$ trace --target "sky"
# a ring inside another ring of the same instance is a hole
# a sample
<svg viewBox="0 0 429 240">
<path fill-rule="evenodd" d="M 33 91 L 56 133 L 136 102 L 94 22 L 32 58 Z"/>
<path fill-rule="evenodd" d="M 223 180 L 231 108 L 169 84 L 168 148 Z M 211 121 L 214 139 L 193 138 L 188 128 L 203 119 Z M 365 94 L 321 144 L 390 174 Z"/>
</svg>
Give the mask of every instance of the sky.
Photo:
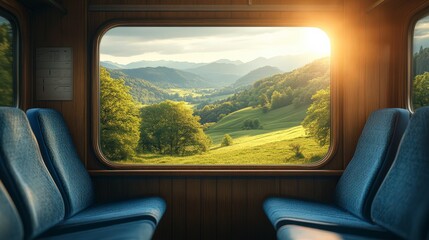
<svg viewBox="0 0 429 240">
<path fill-rule="evenodd" d="M 415 26 L 414 32 L 413 47 L 413 51 L 414 53 L 418 52 L 421 46 L 425 48 L 429 47 L 429 16 L 426 16 L 418 21 Z"/>
<path fill-rule="evenodd" d="M 317 28 L 291 27 L 117 27 L 109 30 L 102 38 L 100 45 L 100 60 L 126 64 L 142 60 L 149 61 L 167 60 L 172 61 L 181 61 L 201 63 L 207 63 L 222 59 L 247 62 L 260 57 L 270 58 L 275 56 L 307 54 L 312 54 L 316 57 L 330 56 L 330 44 L 328 36 L 321 30 Z"/>
</svg>

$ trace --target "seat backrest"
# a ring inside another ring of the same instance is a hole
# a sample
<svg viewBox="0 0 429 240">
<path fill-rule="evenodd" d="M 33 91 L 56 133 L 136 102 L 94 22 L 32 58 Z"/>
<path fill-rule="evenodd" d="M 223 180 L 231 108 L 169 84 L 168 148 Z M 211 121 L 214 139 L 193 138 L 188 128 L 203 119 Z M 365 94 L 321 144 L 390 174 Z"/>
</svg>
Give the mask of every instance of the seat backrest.
<svg viewBox="0 0 429 240">
<path fill-rule="evenodd" d="M 33 238 L 49 228 L 63 220 L 65 211 L 64 207 L 64 203 L 60 193 L 42 159 L 38 145 L 29 125 L 28 121 L 24 112 L 16 108 L 0 107 L 0 176 L 18 210 L 24 225 L 26 238 Z"/>
<path fill-rule="evenodd" d="M 67 126 L 61 114 L 53 109 L 31 109 L 27 111 L 27 116 L 33 131 L 38 141 L 43 158 L 61 193 L 64 199 L 66 210 L 66 217 L 73 215 L 93 204 L 94 194 L 91 179 L 86 169 L 80 159 L 77 153 Z"/>
<path fill-rule="evenodd" d="M 372 201 L 395 156 L 398 145 L 409 121 L 410 115 L 409 110 L 393 108 L 391 109 L 384 109 L 373 112 L 368 119 L 360 137 L 353 157 L 344 172 L 337 185 L 336 190 L 335 198 L 337 205 L 357 216 L 363 219 L 370 219 L 370 210 Z"/>
<path fill-rule="evenodd" d="M 24 235 L 23 226 L 18 213 L 11 199 L 2 182 L 0 180 L 0 235 L 0 239 L 19 240 L 23 239 Z"/>
<path fill-rule="evenodd" d="M 404 238 L 409 238 L 413 235 L 418 233 L 427 234 L 427 225 L 429 210 L 429 196 L 428 192 L 429 174 L 429 107 L 423 107 L 416 110 L 410 121 L 410 122 L 401 142 L 395 159 L 393 164 L 380 187 L 374 199 L 371 210 L 371 215 L 374 222 Z M 420 225 L 422 229 L 415 228 Z"/>
</svg>

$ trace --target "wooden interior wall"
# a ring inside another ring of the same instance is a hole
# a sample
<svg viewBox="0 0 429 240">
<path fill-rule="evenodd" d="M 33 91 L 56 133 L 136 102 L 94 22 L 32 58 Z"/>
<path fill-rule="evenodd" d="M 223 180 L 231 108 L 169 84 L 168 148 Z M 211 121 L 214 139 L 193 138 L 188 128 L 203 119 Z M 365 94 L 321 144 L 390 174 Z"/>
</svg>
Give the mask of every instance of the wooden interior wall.
<svg viewBox="0 0 429 240">
<path fill-rule="evenodd" d="M 268 196 L 288 196 L 325 201 L 330 201 L 338 177 L 338 173 L 314 174 L 286 173 L 273 176 L 267 174 L 258 176 L 222 175 L 162 175 L 138 173 L 131 175 L 106 171 L 102 174 L 93 174 L 98 200 L 102 202 L 125 198 L 155 195 L 161 196 L 167 200 L 168 209 L 156 233 L 156 239 L 271 239 L 275 237 L 274 232 L 262 211 L 262 202 Z M 343 169 L 351 159 L 360 133 L 367 117 L 372 110 L 385 107 L 405 107 L 406 97 L 406 50 L 401 50 L 406 46 L 407 36 L 407 27 L 396 19 L 408 19 L 410 14 L 423 7 L 425 0 L 386 0 L 377 5 L 381 1 L 369 0 L 329 0 L 323 2 L 343 7 L 341 15 L 342 32 L 336 43 L 342 45 L 337 54 L 339 72 L 339 106 L 340 110 L 339 147 L 334 160 L 323 169 Z M 183 18 L 251 18 L 256 19 L 294 17 L 300 20 L 302 13 L 286 13 L 282 14 L 264 13 L 183 13 L 89 13 L 87 7 L 96 4 L 142 4 L 142 1 L 96 0 L 81 1 L 63 0 L 68 13 L 62 16 L 57 10 L 50 8 L 35 10 L 31 13 L 31 33 L 32 53 L 38 47 L 58 47 L 69 46 L 73 47 L 74 63 L 74 97 L 72 101 L 35 101 L 32 97 L 33 88 L 27 87 L 25 96 L 31 100 L 29 106 L 34 107 L 48 107 L 57 109 L 64 115 L 81 158 L 89 169 L 106 169 L 97 159 L 92 149 L 91 140 L 91 89 L 90 60 L 92 39 L 99 24 L 108 19 L 129 17 L 138 19 Z M 201 1 L 171 0 L 167 1 L 149 0 L 144 4 L 247 4 L 248 1 L 230 0 L 219 1 L 211 0 Z M 321 4 L 319 0 L 281 0 L 259 1 L 253 0 L 253 4 L 300 4 L 304 5 Z M 34 82 L 34 78 L 29 77 L 25 83 L 30 84 Z M 29 76 L 35 75 L 28 69 Z M 404 14 L 397 9 L 405 10 Z"/>
<path fill-rule="evenodd" d="M 87 5 L 85 1 L 62 1 L 67 10 L 67 14 L 63 14 L 57 9 L 49 6 L 37 8 L 31 11 L 32 51 L 33 55 L 38 47 L 71 47 L 73 50 L 73 101 L 38 101 L 32 97 L 32 107 L 52 108 L 61 112 L 71 130 L 71 133 L 79 155 L 84 159 L 88 147 L 87 140 L 88 132 L 87 115 L 88 105 L 87 94 L 88 90 L 87 85 L 87 62 L 88 50 L 87 52 L 86 9 Z M 34 71 L 32 74 L 31 84 L 35 84 Z M 35 89 L 33 85 L 32 92 L 34 95 Z M 32 61 L 34 70 L 34 58 Z"/>
</svg>

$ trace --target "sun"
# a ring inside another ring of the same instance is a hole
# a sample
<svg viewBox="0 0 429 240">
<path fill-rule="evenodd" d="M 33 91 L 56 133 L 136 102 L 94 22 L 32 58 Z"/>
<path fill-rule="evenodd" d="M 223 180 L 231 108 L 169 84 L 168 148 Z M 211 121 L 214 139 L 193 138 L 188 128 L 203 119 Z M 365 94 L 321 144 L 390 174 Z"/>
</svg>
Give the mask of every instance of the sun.
<svg viewBox="0 0 429 240">
<path fill-rule="evenodd" d="M 327 34 L 322 30 L 318 28 L 309 28 L 307 29 L 306 30 L 306 37 L 305 41 L 307 46 L 310 51 L 316 54 L 324 55 L 329 56 L 331 53 L 331 47 L 330 40 Z"/>
</svg>

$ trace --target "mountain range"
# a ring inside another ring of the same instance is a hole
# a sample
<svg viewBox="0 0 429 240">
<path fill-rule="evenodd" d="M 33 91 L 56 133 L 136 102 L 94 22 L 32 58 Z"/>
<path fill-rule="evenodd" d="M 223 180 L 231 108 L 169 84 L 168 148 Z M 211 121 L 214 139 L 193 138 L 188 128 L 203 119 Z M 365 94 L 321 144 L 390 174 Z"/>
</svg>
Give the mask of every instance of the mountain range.
<svg viewBox="0 0 429 240">
<path fill-rule="evenodd" d="M 162 88 L 208 88 L 241 87 L 250 85 L 259 79 L 283 72 L 288 72 L 314 60 L 314 57 L 306 54 L 300 55 L 290 55 L 267 58 L 260 57 L 248 62 L 234 61 L 227 59 L 222 59 L 209 63 L 200 63 L 172 61 L 160 60 L 162 61 L 142 61 L 134 62 L 124 65 L 108 61 L 99 63 L 109 69 L 120 71 L 124 74 L 132 78 L 143 79 Z"/>
</svg>

